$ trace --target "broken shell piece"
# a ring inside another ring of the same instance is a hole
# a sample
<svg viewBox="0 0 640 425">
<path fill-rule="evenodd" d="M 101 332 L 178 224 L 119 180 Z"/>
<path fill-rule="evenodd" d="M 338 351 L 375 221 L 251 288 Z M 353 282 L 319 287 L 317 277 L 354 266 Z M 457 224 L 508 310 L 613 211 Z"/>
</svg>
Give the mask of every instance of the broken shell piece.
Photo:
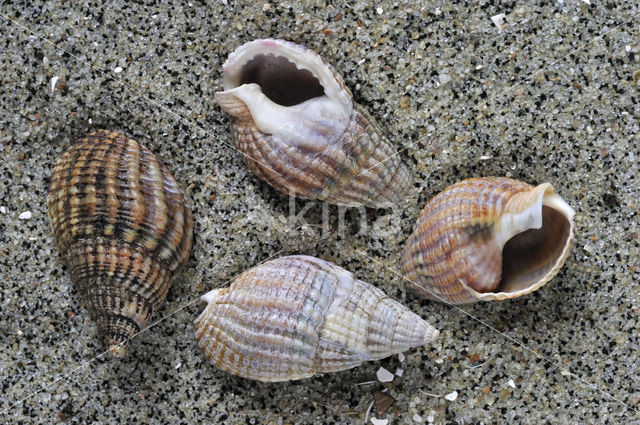
<svg viewBox="0 0 640 425">
<path fill-rule="evenodd" d="M 331 263 L 310 256 L 289 256 L 270 261 L 246 271 L 227 288 L 213 290 L 201 298 L 209 304 L 195 322 L 196 337 L 208 360 L 217 367 L 229 373 L 251 379 L 270 382 L 307 378 L 316 374 L 343 370 L 355 367 L 365 361 L 380 359 L 434 341 L 439 332 L 405 307 L 389 298 L 380 290 L 365 282 L 355 279 L 351 273 Z"/>
<path fill-rule="evenodd" d="M 368 113 L 353 101 L 352 95 L 335 69 L 314 52 L 302 46 L 281 40 L 265 39 L 246 43 L 231 54 L 224 65 L 224 91 L 216 93 L 215 97 L 222 109 L 229 114 L 234 138 L 245 162 L 252 172 L 281 192 L 303 198 L 324 200 L 331 203 L 353 206 L 387 207 L 404 199 L 411 182 L 408 170 Z"/>
<path fill-rule="evenodd" d="M 540 288 L 552 278 L 564 264 L 574 236 L 574 210 L 546 183 L 535 187 L 513 179 L 488 177 L 468 179 L 448 187 L 427 203 L 419 217 L 416 228 L 408 240 L 403 253 L 403 270 L 409 280 L 424 289 L 420 291 L 427 298 L 459 304 L 487 300 L 500 300 L 518 297 Z"/>
</svg>

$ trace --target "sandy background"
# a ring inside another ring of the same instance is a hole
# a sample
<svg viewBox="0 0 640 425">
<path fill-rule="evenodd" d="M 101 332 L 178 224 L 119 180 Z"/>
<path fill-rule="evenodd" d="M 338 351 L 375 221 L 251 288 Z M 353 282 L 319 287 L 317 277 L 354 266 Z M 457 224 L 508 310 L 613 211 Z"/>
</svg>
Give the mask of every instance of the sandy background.
<svg viewBox="0 0 640 425">
<path fill-rule="evenodd" d="M 640 219 L 639 143 L 640 94 L 632 76 L 640 68 L 639 9 L 635 1 L 565 1 L 398 2 L 219 2 L 82 2 L 2 2 L 0 22 L 0 423 L 99 423 L 103 424 L 292 423 L 360 424 L 374 416 L 394 424 L 435 423 L 640 423 L 639 223 Z M 71 283 L 51 236 L 45 201 L 49 176 L 57 156 L 83 133 L 103 127 L 124 130 L 155 153 L 168 166 L 185 189 L 196 219 L 194 250 L 184 273 L 175 281 L 165 303 L 154 317 L 161 322 L 137 336 L 126 359 L 96 358 L 103 349 Z M 250 174 L 232 145 L 227 118 L 212 98 L 221 85 L 221 66 L 228 54 L 245 41 L 267 37 L 285 38 L 316 50 L 341 72 L 357 100 L 369 110 L 409 165 L 416 182 L 409 200 L 394 210 L 366 211 L 368 229 L 363 232 L 359 211 L 328 207 L 328 231 L 321 230 L 323 204 L 303 201 L 290 201 Z M 192 322 L 202 308 L 197 297 L 272 255 L 309 254 L 337 263 L 401 301 L 442 331 L 434 345 L 343 372 L 285 384 L 256 383 L 224 374 L 207 364 L 196 346 Z M 577 235 L 573 251 L 558 276 L 540 291 L 510 302 L 477 304 L 459 309 L 421 299 L 396 274 L 402 245 L 427 199 L 463 177 L 509 175 L 530 183 L 550 182 L 576 211 Z M 385 413 L 368 412 L 375 392 L 384 390 L 396 400 Z M 392 383 L 377 382 L 376 370 L 404 370 Z M 505 13 L 502 32 L 490 17 Z M 306 228 L 295 216 L 305 207 Z M 455 401 L 443 397 L 456 391 Z"/>
</svg>

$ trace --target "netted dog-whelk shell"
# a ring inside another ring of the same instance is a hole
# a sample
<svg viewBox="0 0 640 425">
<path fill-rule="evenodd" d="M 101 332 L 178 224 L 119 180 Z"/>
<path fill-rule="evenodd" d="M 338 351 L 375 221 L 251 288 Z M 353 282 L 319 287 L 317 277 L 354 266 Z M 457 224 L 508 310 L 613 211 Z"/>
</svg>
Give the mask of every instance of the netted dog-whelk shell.
<svg viewBox="0 0 640 425">
<path fill-rule="evenodd" d="M 310 256 L 289 256 L 270 261 L 246 271 L 227 288 L 213 290 L 201 298 L 209 304 L 195 322 L 197 340 L 208 360 L 217 367 L 232 374 L 256 380 L 273 382 L 306 378 L 318 373 L 334 372 L 355 367 L 364 361 L 380 359 L 433 341 L 438 336 L 438 331 L 399 303 L 390 299 L 380 290 L 365 282 L 355 279 L 351 273 L 331 263 Z"/>
<path fill-rule="evenodd" d="M 216 93 L 216 101 L 229 114 L 236 145 L 243 154 L 243 159 L 252 172 L 281 192 L 308 199 L 317 199 L 337 204 L 386 207 L 403 200 L 411 184 L 409 172 L 390 143 L 383 135 L 369 114 L 353 101 L 351 93 L 333 67 L 309 49 L 283 40 L 265 39 L 246 43 L 231 54 L 224 65 L 224 91 Z"/>
<path fill-rule="evenodd" d="M 124 356 L 131 337 L 145 327 L 151 314 L 165 299 L 173 276 L 186 262 L 191 247 L 193 222 L 191 212 L 178 185 L 168 169 L 147 149 L 122 134 L 101 130 L 80 139 L 59 157 L 52 174 L 48 198 L 48 214 L 57 244 L 69 268 L 70 274 L 83 302 L 111 353 L 117 356 Z"/>
<path fill-rule="evenodd" d="M 525 183 L 506 178 L 473 178 L 456 183 L 435 196 L 424 208 L 417 222 L 416 228 L 406 244 L 403 257 L 403 270 L 409 280 L 423 288 L 420 292 L 427 298 L 459 304 L 485 300 L 498 300 L 514 298 L 536 290 L 549 281 L 563 265 L 570 249 L 574 234 L 573 209 L 546 183 L 534 187 Z"/>
</svg>

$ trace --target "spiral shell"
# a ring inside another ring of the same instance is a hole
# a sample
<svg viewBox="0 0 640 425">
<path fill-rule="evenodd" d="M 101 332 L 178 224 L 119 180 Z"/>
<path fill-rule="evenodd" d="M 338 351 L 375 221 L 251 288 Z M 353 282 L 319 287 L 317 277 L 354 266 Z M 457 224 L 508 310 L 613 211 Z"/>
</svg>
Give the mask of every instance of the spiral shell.
<svg viewBox="0 0 640 425">
<path fill-rule="evenodd" d="M 574 235 L 573 209 L 546 183 L 535 187 L 512 179 L 491 177 L 464 180 L 449 187 L 437 195 L 425 206 L 405 247 L 403 257 L 403 270 L 408 280 L 421 286 L 423 295 L 431 299 L 459 304 L 485 300 L 500 300 L 518 297 L 538 289 L 551 279 L 562 266 L 568 254 Z"/>
<path fill-rule="evenodd" d="M 229 373 L 251 379 L 271 382 L 306 378 L 318 373 L 334 372 L 355 367 L 364 361 L 380 359 L 433 341 L 439 332 L 405 307 L 387 297 L 383 292 L 367 283 L 355 279 L 351 273 L 331 263 L 310 256 L 289 256 L 270 261 L 246 271 L 227 288 L 213 290 L 201 298 L 209 304 L 195 322 L 197 340 L 208 360 L 217 367 Z"/>
<path fill-rule="evenodd" d="M 151 314 L 165 299 L 173 276 L 185 264 L 191 247 L 193 222 L 191 212 L 178 185 L 168 169 L 146 148 L 121 134 L 104 130 L 100 130 L 80 139 L 58 158 L 52 175 L 48 197 L 48 215 L 58 247 L 68 265 L 71 277 L 90 316 L 96 323 L 99 332 L 113 355 L 120 357 L 126 352 L 130 338 L 145 327 Z"/>
<path fill-rule="evenodd" d="M 324 200 L 330 203 L 353 206 L 387 207 L 404 199 L 411 182 L 408 170 L 368 113 L 353 101 L 352 95 L 337 72 L 318 55 L 305 47 L 281 40 L 265 39 L 246 43 L 231 54 L 224 65 L 224 91 L 215 94 L 217 102 L 230 116 L 233 135 L 244 161 L 254 174 L 281 192 L 303 198 Z"/>
</svg>

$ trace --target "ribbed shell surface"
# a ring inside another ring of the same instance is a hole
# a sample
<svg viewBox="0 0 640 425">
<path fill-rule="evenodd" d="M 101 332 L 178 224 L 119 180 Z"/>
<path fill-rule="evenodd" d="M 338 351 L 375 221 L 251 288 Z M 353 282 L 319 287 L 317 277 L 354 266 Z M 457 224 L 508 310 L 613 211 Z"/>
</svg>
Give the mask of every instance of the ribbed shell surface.
<svg viewBox="0 0 640 425">
<path fill-rule="evenodd" d="M 59 157 L 51 177 L 48 199 L 49 218 L 58 247 L 68 265 L 71 276 L 90 315 L 97 323 L 99 332 L 115 356 L 124 354 L 130 338 L 146 326 L 149 316 L 165 299 L 171 279 L 187 260 L 191 246 L 193 222 L 191 212 L 177 183 L 168 169 L 145 147 L 119 133 L 101 130 L 80 139 Z"/>
<path fill-rule="evenodd" d="M 315 374 L 342 370 L 354 367 L 365 361 L 383 358 L 429 342 L 437 337 L 438 331 L 405 307 L 387 297 L 383 292 L 364 282 L 357 280 L 346 270 L 320 259 L 304 256 L 290 256 L 267 262 L 244 273 L 228 288 L 214 290 L 202 298 L 209 304 L 195 322 L 197 339 L 208 360 L 217 367 L 232 374 L 261 381 L 281 381 L 305 378 Z"/>
<path fill-rule="evenodd" d="M 493 235 L 494 227 L 503 213 L 509 200 L 517 193 L 533 189 L 531 185 L 516 180 L 504 178 L 474 178 L 459 182 L 447 188 L 428 202 L 418 218 L 416 228 L 406 243 L 403 255 L 403 270 L 409 280 L 425 289 L 421 294 L 428 298 L 441 301 L 442 299 L 457 304 L 474 302 L 478 301 L 461 282 L 476 282 L 480 286 L 489 287 L 500 278 L 502 264 L 501 257 L 501 248 L 489 242 Z"/>
<path fill-rule="evenodd" d="M 411 183 L 410 174 L 392 145 L 382 134 L 371 116 L 357 104 L 349 126 L 340 138 L 326 145 L 324 150 L 316 151 L 290 145 L 276 137 L 260 132 L 250 119 L 242 120 L 231 117 L 233 135 L 238 149 L 247 154 L 242 156 L 244 162 L 254 174 L 281 192 L 306 199 L 317 199 L 340 205 L 363 205 L 373 207 L 384 207 L 404 200 Z"/>
</svg>

